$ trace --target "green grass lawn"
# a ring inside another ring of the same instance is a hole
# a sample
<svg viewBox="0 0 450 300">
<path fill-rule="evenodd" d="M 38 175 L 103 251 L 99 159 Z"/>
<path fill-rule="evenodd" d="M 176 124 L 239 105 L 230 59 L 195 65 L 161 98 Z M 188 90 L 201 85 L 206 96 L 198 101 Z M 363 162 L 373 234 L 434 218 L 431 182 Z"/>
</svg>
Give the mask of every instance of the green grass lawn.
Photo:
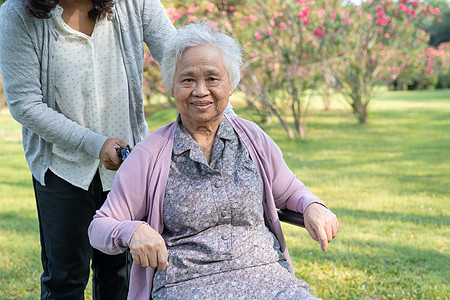
<svg viewBox="0 0 450 300">
<path fill-rule="evenodd" d="M 314 111 L 310 114 L 306 141 L 290 141 L 278 124 L 262 126 L 283 150 L 287 163 L 302 181 L 321 197 L 338 216 L 340 223 L 340 232 L 326 253 L 322 253 L 318 244 L 309 238 L 305 230 L 287 224 L 283 226 L 297 276 L 310 284 L 315 295 L 327 299 L 448 299 L 450 294 L 450 261 L 449 256 L 450 234 L 450 91 L 388 92 L 374 100 L 370 108 L 369 125 L 360 126 L 342 103 L 335 103 L 333 112 L 321 112 L 319 104 L 313 105 Z M 39 294 L 40 259 L 38 226 L 30 174 L 25 163 L 21 143 L 20 127 L 4 109 L 0 114 L 0 142 L 3 147 L 0 158 L 0 299 L 37 299 Z M 176 109 L 155 105 L 149 108 L 151 131 L 174 119 Z M 237 101 L 235 106 L 239 115 L 252 120 L 254 114 Z"/>
</svg>

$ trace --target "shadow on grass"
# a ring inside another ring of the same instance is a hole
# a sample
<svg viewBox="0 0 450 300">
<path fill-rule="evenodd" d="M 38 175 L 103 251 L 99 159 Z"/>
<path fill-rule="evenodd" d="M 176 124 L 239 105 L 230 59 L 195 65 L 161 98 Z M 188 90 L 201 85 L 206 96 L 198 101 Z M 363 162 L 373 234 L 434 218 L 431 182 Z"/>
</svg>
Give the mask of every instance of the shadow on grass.
<svg viewBox="0 0 450 300">
<path fill-rule="evenodd" d="M 360 219 L 374 220 L 385 221 L 394 221 L 409 222 L 418 225 L 429 225 L 431 224 L 439 226 L 439 227 L 450 226 L 450 219 L 446 216 L 434 216 L 415 214 L 406 214 L 400 213 L 388 212 L 366 211 L 357 209 L 337 208 L 333 208 L 333 212 L 338 216 L 349 216 L 353 218 Z"/>
<path fill-rule="evenodd" d="M 37 218 L 35 214 L 26 213 L 22 213 L 14 211 L 7 212 L 0 212 L 0 232 L 11 231 L 21 233 L 26 233 L 39 234 Z"/>
<path fill-rule="evenodd" d="M 352 239 L 350 240 L 340 240 L 339 243 L 352 251 L 340 251 L 336 248 L 324 255 L 319 253 L 320 251 L 315 248 L 311 250 L 298 247 L 289 247 L 291 258 L 294 257 L 294 265 L 306 260 L 319 263 L 324 262 L 331 262 L 336 265 L 341 265 L 346 267 L 365 271 L 369 275 L 373 275 L 377 277 L 383 277 L 402 278 L 402 281 L 409 280 L 422 281 L 420 278 L 428 277 L 431 282 L 449 284 L 449 269 L 443 266 L 450 264 L 450 255 L 436 251 L 405 246 L 400 244 L 394 244 L 372 241 L 364 241 Z"/>
<path fill-rule="evenodd" d="M 12 186 L 23 187 L 32 188 L 32 185 L 31 180 L 23 180 L 21 181 L 0 181 L 0 186 L 3 185 Z"/>
</svg>

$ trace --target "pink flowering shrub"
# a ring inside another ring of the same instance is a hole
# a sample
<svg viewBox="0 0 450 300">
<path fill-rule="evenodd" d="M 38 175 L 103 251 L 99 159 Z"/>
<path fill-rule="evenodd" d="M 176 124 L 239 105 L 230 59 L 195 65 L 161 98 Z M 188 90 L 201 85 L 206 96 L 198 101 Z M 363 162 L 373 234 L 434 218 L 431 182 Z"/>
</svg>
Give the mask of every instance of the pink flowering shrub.
<svg viewBox="0 0 450 300">
<path fill-rule="evenodd" d="M 249 103 L 259 110 L 266 119 L 277 117 L 289 136 L 304 138 L 306 133 L 309 91 L 314 90 L 322 94 L 325 105 L 328 109 L 332 88 L 336 88 L 344 95 L 361 123 L 365 123 L 367 118 L 367 107 L 375 92 L 375 86 L 392 82 L 400 84 L 407 83 L 418 74 L 430 77 L 444 65 L 436 62 L 442 57 L 433 53 L 427 45 L 429 37 L 424 31 L 418 29 L 419 22 L 425 18 L 439 18 L 440 11 L 438 7 L 426 6 L 422 1 L 406 0 L 379 0 L 363 1 L 361 5 L 346 3 L 345 7 L 340 0 L 256 0 L 252 1 L 236 0 L 214 0 L 209 2 L 189 0 L 172 0 L 163 3 L 169 16 L 176 27 L 204 18 L 212 21 L 240 41 L 245 53 L 245 64 L 242 69 L 242 80 L 239 87 L 245 94 Z M 146 52 L 144 72 L 145 76 L 144 89 L 146 94 L 166 92 L 160 83 L 159 66 Z M 293 127 L 287 120 L 293 118 Z"/>
<path fill-rule="evenodd" d="M 429 10 L 425 5 L 407 0 L 396 1 L 390 0 L 374 0 L 361 3 L 360 7 L 353 9 L 345 9 L 340 11 L 341 27 L 346 29 L 346 34 L 338 35 L 334 47 L 339 48 L 342 55 L 342 59 L 339 64 L 333 65 L 333 73 L 340 89 L 350 105 L 355 115 L 361 123 L 366 123 L 368 106 L 376 91 L 376 86 L 394 81 L 400 82 L 409 80 L 414 74 L 433 74 L 434 58 L 427 53 L 429 36 L 422 30 L 417 28 L 418 18 L 435 18 L 439 11 L 434 9 Z M 348 18 L 352 23 L 345 22 Z"/>
<path fill-rule="evenodd" d="M 437 60 L 437 66 L 439 82 L 439 86 L 437 87 L 444 88 L 450 88 L 450 42 L 445 42 L 447 43 L 441 43 L 436 50 L 432 49 L 436 52 L 435 53 Z"/>
<path fill-rule="evenodd" d="M 268 1 L 256 0 L 252 12 L 257 18 L 257 22 L 250 22 L 243 18 L 239 24 L 255 34 L 254 38 L 245 41 L 241 38 L 248 56 L 240 89 L 244 91 L 252 106 L 259 108 L 268 115 L 277 117 L 291 139 L 298 137 L 302 139 L 306 137 L 310 91 L 316 87 L 321 79 L 318 75 L 324 73 L 327 65 L 326 48 L 330 40 L 333 40 L 334 29 L 327 31 L 327 23 L 332 9 L 322 1 L 307 0 L 275 1 Z M 287 120 L 292 117 L 294 121 L 292 127 Z"/>
</svg>

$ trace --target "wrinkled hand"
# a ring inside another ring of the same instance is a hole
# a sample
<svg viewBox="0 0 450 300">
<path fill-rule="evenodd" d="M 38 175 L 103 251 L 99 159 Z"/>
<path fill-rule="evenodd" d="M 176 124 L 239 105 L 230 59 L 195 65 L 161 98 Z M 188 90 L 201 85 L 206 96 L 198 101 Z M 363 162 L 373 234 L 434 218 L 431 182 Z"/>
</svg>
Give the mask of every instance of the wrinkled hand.
<svg viewBox="0 0 450 300">
<path fill-rule="evenodd" d="M 157 268 L 159 272 L 164 271 L 168 265 L 168 254 L 164 240 L 161 235 L 147 224 L 141 224 L 134 232 L 130 240 L 129 247 L 135 264 L 144 267 L 148 267 Z"/>
<path fill-rule="evenodd" d="M 114 171 L 118 169 L 120 166 L 122 162 L 121 158 L 117 154 L 116 150 L 122 146 L 126 146 L 127 142 L 126 141 L 122 139 L 118 139 L 108 138 L 103 145 L 100 151 L 99 157 L 101 161 L 104 165 L 106 169 Z"/>
<path fill-rule="evenodd" d="M 308 206 L 304 212 L 305 227 L 312 238 L 320 244 L 322 251 L 326 251 L 328 247 L 328 243 L 336 236 L 339 230 L 339 223 L 335 214 L 330 211 L 329 209 L 318 203 L 313 203 Z"/>
</svg>

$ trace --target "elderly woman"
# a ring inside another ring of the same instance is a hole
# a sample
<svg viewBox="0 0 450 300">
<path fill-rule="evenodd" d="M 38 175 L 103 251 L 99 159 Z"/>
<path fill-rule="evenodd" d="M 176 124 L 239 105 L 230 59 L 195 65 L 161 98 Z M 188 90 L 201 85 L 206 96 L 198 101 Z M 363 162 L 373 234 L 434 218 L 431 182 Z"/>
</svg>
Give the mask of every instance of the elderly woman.
<svg viewBox="0 0 450 300">
<path fill-rule="evenodd" d="M 306 226 L 312 237 L 321 243 L 322 250 L 326 250 L 328 243 L 338 233 L 338 223 L 335 215 L 328 210 L 322 201 L 300 182 L 286 165 L 276 144 L 255 123 L 224 114 L 230 96 L 240 80 L 241 50 L 234 40 L 202 23 L 196 23 L 179 30 L 166 44 L 162 66 L 163 80 L 174 99 L 179 111 L 178 120 L 161 128 L 137 145 L 118 172 L 107 200 L 90 225 L 89 234 L 92 246 L 109 254 L 116 254 L 130 249 L 134 262 L 131 273 L 129 299 L 314 299 L 307 284 L 295 277 L 275 208 L 286 209 L 304 213 Z"/>
</svg>

